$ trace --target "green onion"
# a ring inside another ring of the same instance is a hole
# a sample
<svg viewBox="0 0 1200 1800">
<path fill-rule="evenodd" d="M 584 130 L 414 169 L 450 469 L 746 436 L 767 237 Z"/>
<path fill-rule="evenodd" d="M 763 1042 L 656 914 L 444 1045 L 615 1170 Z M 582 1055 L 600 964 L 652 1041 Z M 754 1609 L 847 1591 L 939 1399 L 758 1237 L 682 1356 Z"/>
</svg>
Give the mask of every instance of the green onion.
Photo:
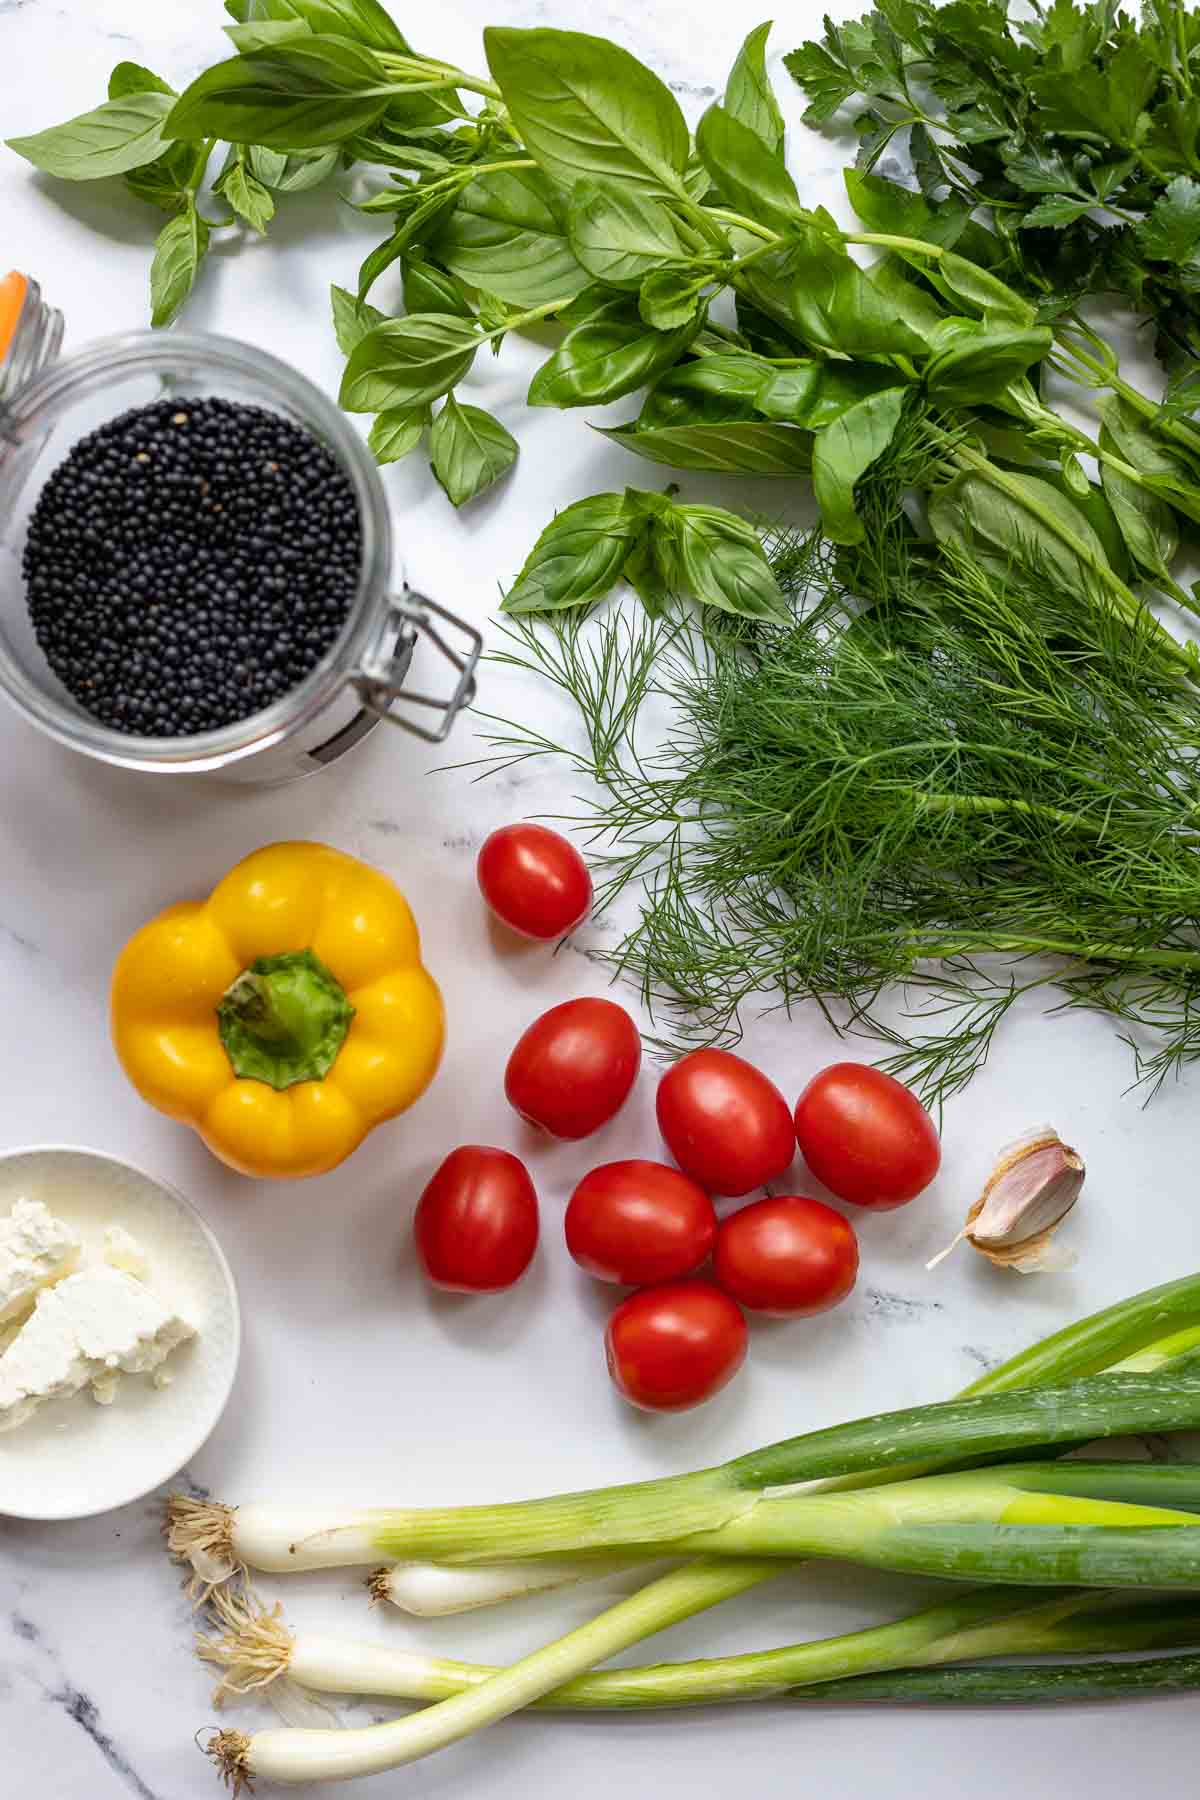
<svg viewBox="0 0 1200 1800">
<path fill-rule="evenodd" d="M 1186 1358 L 1151 1375 L 1107 1375 L 1064 1387 L 995 1393 L 868 1418 L 785 1441 L 716 1467 L 666 1479 L 524 1502 L 456 1508 L 350 1510 L 323 1515 L 272 1506 L 247 1507 L 236 1512 L 190 1501 L 172 1503 L 170 1525 L 172 1548 L 185 1555 L 198 1533 L 225 1532 L 225 1560 L 277 1572 L 417 1557 L 470 1563 L 632 1548 L 662 1554 L 660 1546 L 718 1547 L 712 1535 L 772 1503 L 771 1491 L 846 1473 L 951 1466 L 983 1457 L 1146 1432 L 1158 1433 L 1200 1428 L 1200 1371 Z M 808 1544 L 795 1549 L 772 1554 L 805 1554 Z"/>
<path fill-rule="evenodd" d="M 1139 1651 L 1200 1643 L 1200 1601 L 1130 1602 L 1121 1594 L 999 1590 L 970 1591 L 895 1622 L 821 1640 L 748 1654 L 591 1673 L 573 1679 L 535 1702 L 541 1708 L 579 1710 L 635 1710 L 774 1698 L 814 1684 L 823 1697 L 844 1698 L 867 1672 L 907 1670 L 983 1657 Z M 434 1701 L 480 1686 L 500 1670 L 382 1645 L 287 1629 L 278 1606 L 270 1614 L 247 1598 L 224 1594 L 215 1602 L 223 1633 L 198 1637 L 197 1654 L 222 1672 L 214 1700 L 258 1690 L 285 1676 L 311 1691 Z M 1193 1675 L 1200 1686 L 1200 1657 L 1191 1657 Z M 1056 1684 L 1044 1698 L 1067 1697 Z"/>
</svg>

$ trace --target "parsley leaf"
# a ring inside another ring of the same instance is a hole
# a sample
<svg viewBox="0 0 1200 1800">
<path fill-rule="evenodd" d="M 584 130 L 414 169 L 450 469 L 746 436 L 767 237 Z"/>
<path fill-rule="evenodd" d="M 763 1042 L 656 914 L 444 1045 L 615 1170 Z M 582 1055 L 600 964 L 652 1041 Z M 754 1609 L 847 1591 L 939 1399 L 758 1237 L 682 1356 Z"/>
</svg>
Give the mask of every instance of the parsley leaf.
<svg viewBox="0 0 1200 1800">
<path fill-rule="evenodd" d="M 1149 213 L 1135 228 L 1134 235 L 1143 254 L 1149 259 L 1180 265 L 1185 263 L 1200 242 L 1200 184 L 1186 176 L 1179 176 L 1170 182 Z"/>
</svg>

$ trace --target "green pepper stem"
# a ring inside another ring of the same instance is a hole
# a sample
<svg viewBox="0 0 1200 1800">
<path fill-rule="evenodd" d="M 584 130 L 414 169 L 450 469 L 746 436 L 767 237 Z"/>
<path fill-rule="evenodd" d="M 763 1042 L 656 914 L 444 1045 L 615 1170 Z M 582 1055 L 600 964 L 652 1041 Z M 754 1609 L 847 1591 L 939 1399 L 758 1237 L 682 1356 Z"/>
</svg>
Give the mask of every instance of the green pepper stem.
<svg viewBox="0 0 1200 1800">
<path fill-rule="evenodd" d="M 355 1010 L 335 977 L 310 949 L 259 958 L 238 976 L 225 993 L 217 1009 L 220 1038 L 237 1077 L 259 1080 L 279 1091 L 300 1082 L 324 1079 L 334 1064 L 348 1032 Z"/>
</svg>

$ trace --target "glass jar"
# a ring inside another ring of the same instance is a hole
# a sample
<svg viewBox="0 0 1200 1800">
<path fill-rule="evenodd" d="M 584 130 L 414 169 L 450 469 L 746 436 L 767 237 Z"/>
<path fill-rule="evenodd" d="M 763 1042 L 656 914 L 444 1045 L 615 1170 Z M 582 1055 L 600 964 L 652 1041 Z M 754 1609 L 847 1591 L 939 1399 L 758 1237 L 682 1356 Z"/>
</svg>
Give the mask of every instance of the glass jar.
<svg viewBox="0 0 1200 1800">
<path fill-rule="evenodd" d="M 333 402 L 296 370 L 257 348 L 214 335 L 137 331 L 95 342 L 69 358 L 57 360 L 62 318 L 45 305 L 34 282 L 12 275 L 0 283 L 0 688 L 22 713 L 63 745 L 118 767 L 159 774 L 208 774 L 241 781 L 285 781 L 319 769 L 342 756 L 382 720 L 398 724 L 432 742 L 443 741 L 459 711 L 471 701 L 482 639 L 473 626 L 393 578 L 390 515 L 376 464 L 357 432 Z M 337 640 L 304 680 L 263 710 L 222 729 L 178 737 L 140 737 L 110 729 L 84 710 L 61 683 L 38 645 L 30 620 L 21 568 L 28 523 L 45 481 L 78 440 L 119 414 L 176 395 L 182 398 L 216 397 L 267 408 L 300 425 L 328 447 L 352 486 L 359 509 L 362 545 L 358 587 Z M 426 640 L 448 666 L 448 692 L 439 698 L 403 687 L 418 640 Z"/>
</svg>

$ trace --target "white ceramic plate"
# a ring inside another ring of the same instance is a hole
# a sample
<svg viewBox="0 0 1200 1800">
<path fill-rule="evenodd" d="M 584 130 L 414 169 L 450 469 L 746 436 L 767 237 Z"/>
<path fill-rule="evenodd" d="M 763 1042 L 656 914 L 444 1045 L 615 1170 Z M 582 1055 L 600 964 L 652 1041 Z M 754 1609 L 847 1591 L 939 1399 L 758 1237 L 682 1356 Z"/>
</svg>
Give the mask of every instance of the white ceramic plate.
<svg viewBox="0 0 1200 1800">
<path fill-rule="evenodd" d="M 123 1376 L 114 1403 L 99 1406 L 86 1389 L 70 1399 L 46 1402 L 26 1423 L 0 1435 L 0 1514 L 48 1521 L 89 1516 L 132 1502 L 170 1478 L 196 1453 L 216 1424 L 230 1395 L 240 1351 L 240 1316 L 233 1274 L 214 1236 L 194 1208 L 175 1190 L 116 1158 L 84 1149 L 50 1147 L 12 1151 L 0 1157 L 0 1218 L 21 1195 L 41 1201 L 80 1233 L 85 1261 L 100 1259 L 105 1226 L 120 1224 L 140 1242 L 148 1258 L 147 1285 L 197 1329 L 196 1339 L 176 1349 L 165 1366 L 174 1378 L 168 1386 L 156 1388 L 149 1376 Z"/>
</svg>

